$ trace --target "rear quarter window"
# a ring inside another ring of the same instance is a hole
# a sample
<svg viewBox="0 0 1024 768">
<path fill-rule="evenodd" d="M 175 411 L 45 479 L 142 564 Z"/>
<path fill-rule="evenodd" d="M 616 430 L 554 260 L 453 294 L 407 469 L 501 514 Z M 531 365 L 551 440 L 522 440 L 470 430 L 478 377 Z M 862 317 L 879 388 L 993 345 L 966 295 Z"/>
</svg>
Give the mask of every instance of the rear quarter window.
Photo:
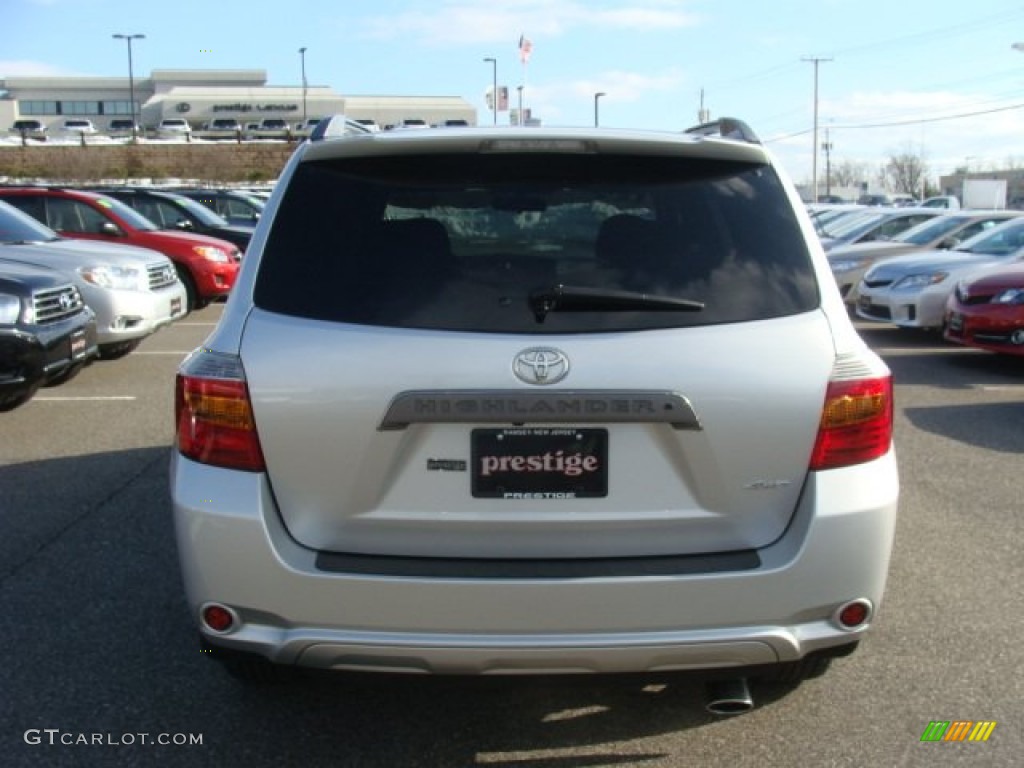
<svg viewBox="0 0 1024 768">
<path fill-rule="evenodd" d="M 255 305 L 269 311 L 327 321 L 411 328 L 513 333 L 576 333 L 675 327 L 759 320 L 807 311 L 819 304 L 817 285 L 803 235 L 780 181 L 771 167 L 689 157 L 592 155 L 459 154 L 360 158 L 302 163 L 295 171 L 268 236 L 255 285 Z M 637 310 L 552 312 L 539 319 L 530 302 L 531 295 L 562 286 L 686 299 L 704 304 L 700 312 Z"/>
</svg>

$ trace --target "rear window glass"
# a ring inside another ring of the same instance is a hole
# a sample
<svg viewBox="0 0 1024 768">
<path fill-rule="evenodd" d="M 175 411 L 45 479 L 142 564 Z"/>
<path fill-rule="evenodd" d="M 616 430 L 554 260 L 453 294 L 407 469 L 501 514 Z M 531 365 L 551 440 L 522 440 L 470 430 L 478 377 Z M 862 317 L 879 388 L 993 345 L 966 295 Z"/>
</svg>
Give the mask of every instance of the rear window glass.
<svg viewBox="0 0 1024 768">
<path fill-rule="evenodd" d="M 304 163 L 297 168 L 273 222 L 255 286 L 255 305 L 270 311 L 328 321 L 410 328 L 544 334 L 663 328 L 757 320 L 808 311 L 818 305 L 817 286 L 802 233 L 778 177 L 769 167 L 695 158 L 599 155 L 462 154 L 360 158 Z M 559 291 L 633 298 L 629 301 L 572 301 L 539 313 L 537 297 Z M 699 311 L 667 302 L 644 304 L 642 297 L 697 302 Z"/>
</svg>

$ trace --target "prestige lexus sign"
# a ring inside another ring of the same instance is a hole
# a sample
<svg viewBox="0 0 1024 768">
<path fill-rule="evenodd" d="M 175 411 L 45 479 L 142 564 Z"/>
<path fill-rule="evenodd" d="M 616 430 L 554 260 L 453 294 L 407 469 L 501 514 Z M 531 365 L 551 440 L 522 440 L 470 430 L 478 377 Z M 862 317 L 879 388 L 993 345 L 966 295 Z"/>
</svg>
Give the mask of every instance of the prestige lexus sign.
<svg viewBox="0 0 1024 768">
<path fill-rule="evenodd" d="M 258 112 L 296 112 L 299 108 L 298 104 L 290 103 L 268 103 L 264 104 L 258 103 L 254 104 L 237 102 L 229 104 L 215 104 L 211 106 L 211 112 L 237 112 L 241 113 Z"/>
</svg>

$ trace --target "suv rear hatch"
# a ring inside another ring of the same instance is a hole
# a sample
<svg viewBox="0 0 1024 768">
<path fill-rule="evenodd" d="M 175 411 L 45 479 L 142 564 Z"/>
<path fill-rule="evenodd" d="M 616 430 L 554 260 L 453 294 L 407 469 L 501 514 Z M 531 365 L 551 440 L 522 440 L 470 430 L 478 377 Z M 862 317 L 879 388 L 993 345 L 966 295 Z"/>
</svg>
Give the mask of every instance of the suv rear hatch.
<svg viewBox="0 0 1024 768">
<path fill-rule="evenodd" d="M 805 241 L 781 182 L 760 153 L 682 140 L 629 152 L 569 144 L 564 151 L 394 151 L 387 140 L 361 156 L 312 158 L 297 164 L 268 234 L 240 351 L 267 473 L 283 522 L 298 542 L 319 551 L 396 556 L 470 558 L 571 558 L 673 555 L 750 550 L 779 538 L 794 513 L 810 465 L 835 354 Z"/>
</svg>

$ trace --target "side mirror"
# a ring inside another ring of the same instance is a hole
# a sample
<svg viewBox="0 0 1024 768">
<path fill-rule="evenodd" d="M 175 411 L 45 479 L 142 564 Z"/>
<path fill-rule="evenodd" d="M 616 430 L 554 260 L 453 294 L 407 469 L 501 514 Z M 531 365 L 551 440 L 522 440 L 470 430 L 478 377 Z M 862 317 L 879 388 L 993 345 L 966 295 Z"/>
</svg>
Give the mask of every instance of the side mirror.
<svg viewBox="0 0 1024 768">
<path fill-rule="evenodd" d="M 961 241 L 959 237 L 952 236 L 942 240 L 941 242 L 937 244 L 937 248 L 943 250 L 952 249 L 959 245 Z"/>
<path fill-rule="evenodd" d="M 100 234 L 111 236 L 121 236 L 122 234 L 121 230 L 113 223 L 109 221 L 105 221 L 100 225 L 99 230 Z"/>
<path fill-rule="evenodd" d="M 194 227 L 192 222 L 186 219 L 180 219 L 173 224 L 175 228 L 188 231 L 193 229 Z"/>
</svg>

